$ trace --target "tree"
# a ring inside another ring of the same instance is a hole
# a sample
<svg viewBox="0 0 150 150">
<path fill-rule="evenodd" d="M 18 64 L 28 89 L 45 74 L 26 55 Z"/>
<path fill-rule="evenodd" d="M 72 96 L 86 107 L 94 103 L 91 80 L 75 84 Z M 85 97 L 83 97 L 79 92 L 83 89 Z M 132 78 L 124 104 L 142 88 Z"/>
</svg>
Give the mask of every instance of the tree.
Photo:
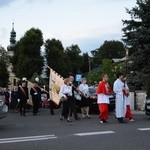
<svg viewBox="0 0 150 150">
<path fill-rule="evenodd" d="M 8 58 L 7 53 L 4 48 L 0 46 L 0 87 L 4 87 L 8 85 L 9 79 L 9 74 L 7 69 L 8 65 L 9 57 Z"/>
<path fill-rule="evenodd" d="M 125 57 L 125 49 L 123 43 L 121 41 L 117 41 L 114 40 L 110 41 L 106 41 L 100 46 L 101 47 L 97 49 L 97 51 L 96 55 L 95 55 L 93 60 L 94 64 L 98 64 L 102 63 L 102 60 L 105 59 L 121 58 Z"/>
<path fill-rule="evenodd" d="M 103 58 L 102 63 L 100 66 L 100 71 L 98 72 L 91 72 L 89 77 L 90 81 L 91 84 L 95 84 L 95 82 L 100 83 L 98 82 L 102 79 L 100 78 L 102 74 L 107 74 L 109 78 L 109 83 L 112 87 L 113 85 L 113 84 L 116 78 L 116 73 L 119 72 L 123 72 L 123 69 L 122 64 L 118 64 L 113 62 L 112 60 L 108 59 L 104 59 Z"/>
<path fill-rule="evenodd" d="M 48 66 L 49 66 L 58 73 L 63 76 L 66 76 L 68 70 L 69 64 L 67 63 L 68 61 L 68 57 L 65 56 L 64 52 L 64 48 L 60 40 L 52 39 L 48 39 L 47 41 L 46 39 L 45 46 L 45 51 L 46 55 L 45 56 L 47 60 Z"/>
<path fill-rule="evenodd" d="M 41 74 L 43 67 L 43 58 L 41 55 L 41 47 L 43 44 L 43 36 L 41 30 L 33 28 L 31 28 L 31 29 L 27 31 L 23 37 L 17 42 L 15 47 L 14 48 L 14 55 L 12 59 L 13 70 L 17 77 L 21 78 L 25 76 L 25 78 L 26 76 L 29 80 L 36 71 L 39 74 Z"/>
<path fill-rule="evenodd" d="M 148 0 L 137 0 L 137 5 L 130 10 L 127 9 L 127 13 L 132 16 L 130 20 L 123 20 L 123 23 L 125 27 L 123 28 L 124 34 L 123 39 L 129 48 L 131 56 L 130 57 L 130 62 L 131 62 L 128 69 L 129 73 L 128 71 L 129 75 L 132 70 L 133 73 L 129 76 L 136 77 L 138 74 L 139 76 L 139 81 L 141 81 L 143 73 L 144 74 L 149 74 L 150 72 L 150 29 L 150 12 L 149 14 L 150 6 L 150 1 Z M 142 83 L 141 82 L 137 84 L 141 84 L 140 88 L 142 85 Z M 136 83 L 133 84 L 136 87 Z M 135 74 L 136 74 L 136 76 L 132 76 Z"/>
<path fill-rule="evenodd" d="M 71 45 L 71 46 L 66 48 L 65 53 L 65 54 L 69 59 L 69 61 L 71 65 L 70 72 L 72 72 L 73 76 L 74 75 L 79 72 L 81 71 L 82 61 L 82 56 L 80 55 L 81 51 L 78 45 Z"/>
<path fill-rule="evenodd" d="M 81 71 L 82 73 L 86 73 L 89 72 L 89 57 L 88 53 L 83 53 L 82 58 L 82 62 Z"/>
</svg>

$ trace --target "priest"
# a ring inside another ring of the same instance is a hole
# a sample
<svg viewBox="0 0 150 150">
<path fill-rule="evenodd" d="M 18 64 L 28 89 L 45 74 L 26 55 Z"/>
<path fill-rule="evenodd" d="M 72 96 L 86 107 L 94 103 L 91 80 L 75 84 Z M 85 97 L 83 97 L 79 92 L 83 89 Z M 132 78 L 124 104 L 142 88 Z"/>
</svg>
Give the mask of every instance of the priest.
<svg viewBox="0 0 150 150">
<path fill-rule="evenodd" d="M 115 76 L 117 76 L 117 80 L 114 82 L 113 89 L 114 93 L 115 91 L 116 97 L 116 117 L 120 123 L 126 123 L 126 121 L 124 119 L 126 111 L 126 106 L 125 97 L 123 93 L 124 87 L 123 78 L 123 74 L 119 73 Z"/>
</svg>

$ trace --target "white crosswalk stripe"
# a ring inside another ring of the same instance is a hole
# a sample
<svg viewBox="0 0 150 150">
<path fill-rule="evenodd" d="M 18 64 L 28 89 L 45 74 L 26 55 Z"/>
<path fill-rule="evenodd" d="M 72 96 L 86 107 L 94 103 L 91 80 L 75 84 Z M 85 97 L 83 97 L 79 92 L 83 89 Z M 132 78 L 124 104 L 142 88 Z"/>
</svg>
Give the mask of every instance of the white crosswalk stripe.
<svg viewBox="0 0 150 150">
<path fill-rule="evenodd" d="M 42 135 L 40 136 L 34 136 L 22 137 L 10 138 L 6 138 L 0 139 L 0 144 L 9 143 L 25 142 L 32 141 L 36 141 L 45 140 L 54 139 L 58 138 L 54 135 Z"/>
<path fill-rule="evenodd" d="M 87 136 L 98 135 L 111 134 L 116 133 L 113 131 L 101 131 L 99 132 L 91 132 L 83 133 L 79 133 L 73 134 L 76 136 Z"/>
<path fill-rule="evenodd" d="M 143 131 L 149 131 L 150 129 L 150 128 L 138 128 L 138 130 Z"/>
</svg>

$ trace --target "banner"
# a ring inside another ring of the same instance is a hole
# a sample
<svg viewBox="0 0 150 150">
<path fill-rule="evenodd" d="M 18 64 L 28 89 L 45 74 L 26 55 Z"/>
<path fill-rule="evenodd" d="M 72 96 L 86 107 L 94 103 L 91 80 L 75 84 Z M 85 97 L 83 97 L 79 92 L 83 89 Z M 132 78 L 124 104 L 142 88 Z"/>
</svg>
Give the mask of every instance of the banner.
<svg viewBox="0 0 150 150">
<path fill-rule="evenodd" d="M 49 91 L 50 97 L 50 99 L 55 103 L 58 105 L 59 105 L 60 101 L 59 93 L 60 89 L 64 82 L 64 78 L 61 76 L 59 74 L 49 67 L 48 67 L 50 70 L 49 85 L 50 93 Z"/>
</svg>

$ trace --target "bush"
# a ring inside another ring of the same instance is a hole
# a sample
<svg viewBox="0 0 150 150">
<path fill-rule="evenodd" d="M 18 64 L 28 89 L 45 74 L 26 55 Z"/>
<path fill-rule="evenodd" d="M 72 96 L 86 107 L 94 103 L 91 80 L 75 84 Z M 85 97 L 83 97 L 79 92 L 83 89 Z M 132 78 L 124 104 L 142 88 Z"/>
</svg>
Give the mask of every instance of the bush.
<svg viewBox="0 0 150 150">
<path fill-rule="evenodd" d="M 150 98 L 150 74 L 146 74 L 142 76 L 142 79 L 144 87 L 147 92 L 147 98 Z"/>
</svg>

